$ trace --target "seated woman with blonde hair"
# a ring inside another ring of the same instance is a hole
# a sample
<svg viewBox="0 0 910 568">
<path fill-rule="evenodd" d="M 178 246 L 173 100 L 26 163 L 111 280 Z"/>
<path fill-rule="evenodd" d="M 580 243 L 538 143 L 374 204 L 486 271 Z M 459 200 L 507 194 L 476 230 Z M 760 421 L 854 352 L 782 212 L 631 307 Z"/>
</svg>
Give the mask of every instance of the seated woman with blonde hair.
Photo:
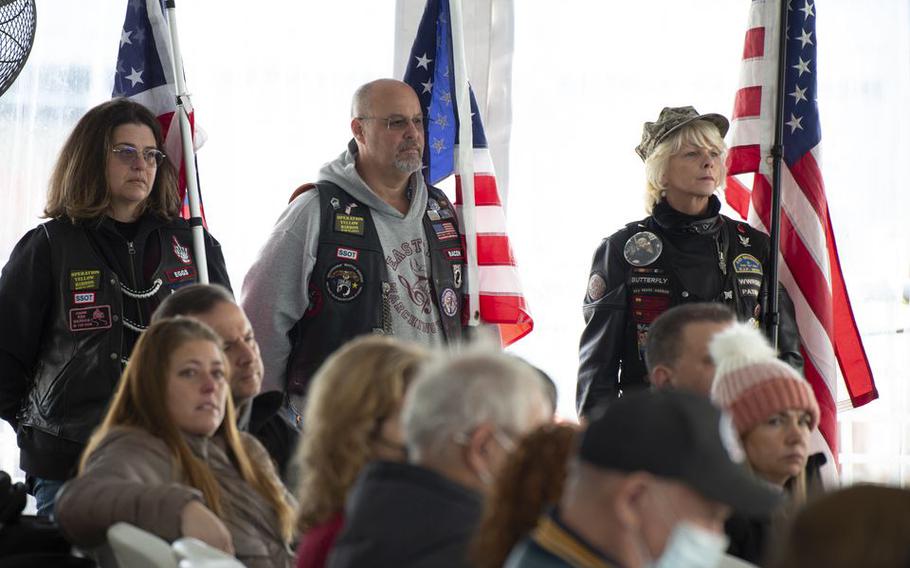
<svg viewBox="0 0 910 568">
<path fill-rule="evenodd" d="M 322 568 L 344 524 L 343 511 L 348 492 L 365 465 L 372 460 L 403 461 L 407 458 L 400 418 L 400 412 L 406 391 L 421 364 L 430 356 L 422 347 L 384 336 L 373 335 L 359 338 L 348 343 L 329 357 L 314 377 L 309 389 L 304 416 L 304 434 L 291 468 L 299 471 L 299 499 L 298 528 L 302 533 L 297 559 L 297 568 Z"/>
<path fill-rule="evenodd" d="M 810 435 L 819 424 L 820 412 L 812 387 L 795 369 L 777 358 L 776 352 L 756 328 L 748 324 L 738 323 L 715 335 L 708 347 L 717 369 L 710 397 L 713 402 L 728 412 L 732 419 L 732 426 L 741 442 L 742 458 L 759 478 L 780 488 L 787 496 L 786 504 L 770 518 L 751 518 L 736 512 L 726 521 L 725 530 L 730 539 L 729 554 L 761 566 L 765 565 L 769 552 L 796 512 L 804 506 L 808 496 L 821 491 L 819 468 L 826 462 L 823 454 L 808 455 Z"/>
<path fill-rule="evenodd" d="M 278 478 L 266 451 L 253 437 L 237 431 L 228 378 L 229 367 L 218 336 L 210 328 L 193 319 L 180 317 L 156 322 L 140 337 L 104 420 L 92 437 L 82 458 L 79 476 L 63 487 L 57 506 L 57 518 L 66 537 L 78 546 L 90 548 L 105 545 L 107 528 L 124 521 L 169 541 L 192 536 L 235 556 L 248 567 L 287 567 L 292 563 L 291 541 L 294 502 Z"/>
</svg>

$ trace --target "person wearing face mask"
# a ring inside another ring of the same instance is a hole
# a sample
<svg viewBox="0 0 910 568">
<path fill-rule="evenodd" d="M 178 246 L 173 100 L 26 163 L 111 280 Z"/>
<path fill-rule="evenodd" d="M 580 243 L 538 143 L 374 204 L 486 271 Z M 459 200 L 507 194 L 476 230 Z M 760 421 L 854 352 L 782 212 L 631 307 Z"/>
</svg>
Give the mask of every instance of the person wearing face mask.
<svg viewBox="0 0 910 568">
<path fill-rule="evenodd" d="M 770 516 L 755 516 L 739 510 L 726 522 L 726 531 L 730 538 L 730 554 L 761 566 L 766 562 L 771 544 L 781 537 L 788 520 L 805 504 L 808 495 L 818 493 L 822 490 L 819 470 L 826 460 L 822 453 L 809 455 L 810 434 L 818 425 L 820 412 L 813 390 L 807 381 L 788 365 L 778 360 L 773 349 L 759 332 L 748 325 L 738 324 L 712 338 L 709 349 L 717 368 L 711 394 L 712 400 L 730 413 L 750 467 L 758 477 L 782 489 L 788 497 L 787 502 Z"/>
<path fill-rule="evenodd" d="M 475 348 L 452 355 L 442 356 L 422 371 L 406 395 L 402 416 L 408 455 L 407 463 L 380 461 L 368 465 L 349 494 L 345 512 L 345 526 L 329 558 L 329 568 L 350 568 L 360 566 L 407 566 L 413 568 L 467 568 L 469 544 L 482 515 L 484 498 L 519 437 L 552 418 L 552 408 L 540 373 L 527 363 L 498 351 L 479 351 Z"/>
<path fill-rule="evenodd" d="M 329 357 L 314 377 L 304 411 L 306 431 L 297 450 L 292 466 L 299 478 L 297 493 L 300 504 L 297 516 L 297 528 L 303 534 L 297 552 L 297 568 L 322 568 L 334 543 L 344 524 L 344 506 L 351 487 L 366 464 L 372 461 L 404 462 L 407 458 L 400 418 L 404 396 L 420 367 L 429 357 L 429 353 L 418 344 L 407 343 L 388 336 L 373 335 L 354 339 Z"/>
<path fill-rule="evenodd" d="M 645 218 L 628 224 L 602 241 L 594 255 L 583 305 L 585 327 L 580 340 L 576 408 L 580 416 L 627 393 L 648 388 L 645 354 L 648 336 L 656 318 L 673 306 L 695 302 L 713 302 L 727 305 L 740 321 L 750 320 L 757 326 L 764 322 L 769 284 L 766 267 L 770 257 L 768 236 L 747 224 L 720 214 L 721 202 L 715 194 L 726 180 L 724 140 L 730 123 L 720 114 L 699 114 L 692 106 L 664 108 L 655 122 L 645 122 L 637 153 L 644 163 L 646 181 Z M 781 287 L 779 335 L 782 359 L 799 369 L 803 366 L 792 303 Z"/>
<path fill-rule="evenodd" d="M 509 568 L 542 568 L 571 567 L 594 568 L 714 568 L 722 559 L 727 543 L 722 526 L 732 508 L 759 515 L 771 511 L 779 501 L 779 491 L 755 479 L 737 459 L 743 455 L 729 420 L 703 396 L 673 389 L 651 393 L 638 393 L 623 397 L 594 416 L 583 434 L 577 456 L 571 462 L 563 495 L 557 507 L 541 518 L 533 532 L 513 550 L 505 566 Z"/>
</svg>

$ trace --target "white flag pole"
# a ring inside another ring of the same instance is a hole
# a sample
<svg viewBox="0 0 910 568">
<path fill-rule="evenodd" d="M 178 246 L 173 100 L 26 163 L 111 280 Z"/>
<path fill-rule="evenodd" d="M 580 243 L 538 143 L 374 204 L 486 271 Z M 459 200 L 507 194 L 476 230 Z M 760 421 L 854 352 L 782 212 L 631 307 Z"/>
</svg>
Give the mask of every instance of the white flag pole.
<svg viewBox="0 0 910 568">
<path fill-rule="evenodd" d="M 175 0 L 166 0 L 166 4 L 171 42 L 171 49 L 172 61 L 177 88 L 176 99 L 176 115 L 179 121 L 183 153 L 183 159 L 191 217 L 189 223 L 192 229 L 194 257 L 196 261 L 199 282 L 205 284 L 209 282 L 207 263 L 204 241 L 204 232 L 201 211 L 192 130 L 189 119 L 189 113 L 187 109 L 192 107 L 186 85 L 177 28 Z"/>
<path fill-rule="evenodd" d="M 469 84 L 467 74 L 463 29 L 463 22 L 461 0 L 450 0 L 450 7 L 455 91 L 459 124 L 459 143 L 456 155 L 456 173 L 460 176 L 462 195 L 462 219 L 466 244 L 467 264 L 467 294 L 470 302 L 468 324 L 476 327 L 480 322 L 477 246 L 476 211 L 474 187 L 473 138 L 473 124 L 471 112 Z"/>
</svg>

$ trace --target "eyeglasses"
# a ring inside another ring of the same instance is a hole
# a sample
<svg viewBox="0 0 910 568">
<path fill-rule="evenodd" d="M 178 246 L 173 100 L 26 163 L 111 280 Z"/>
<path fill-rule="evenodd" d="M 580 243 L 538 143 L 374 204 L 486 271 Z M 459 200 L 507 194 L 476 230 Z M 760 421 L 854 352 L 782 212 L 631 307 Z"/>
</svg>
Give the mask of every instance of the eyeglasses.
<svg viewBox="0 0 910 568">
<path fill-rule="evenodd" d="M 112 152 L 119 158 L 122 163 L 129 165 L 134 164 L 140 155 L 145 162 L 150 167 L 156 167 L 160 165 L 166 157 L 164 153 L 156 149 L 148 148 L 140 152 L 138 149 L 131 146 L 119 146 L 112 149 Z"/>
<path fill-rule="evenodd" d="M 409 118 L 398 115 L 393 115 L 389 117 L 365 117 L 367 116 L 355 117 L 359 120 L 371 120 L 386 121 L 388 130 L 399 131 L 407 130 L 409 123 L 413 124 L 415 128 L 422 131 L 424 123 L 424 119 L 422 115 Z"/>
</svg>

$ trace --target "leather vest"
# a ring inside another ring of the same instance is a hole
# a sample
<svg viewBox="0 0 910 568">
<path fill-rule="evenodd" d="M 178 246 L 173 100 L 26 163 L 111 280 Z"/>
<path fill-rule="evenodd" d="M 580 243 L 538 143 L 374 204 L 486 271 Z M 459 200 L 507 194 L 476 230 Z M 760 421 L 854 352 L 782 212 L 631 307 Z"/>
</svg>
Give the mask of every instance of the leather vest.
<svg viewBox="0 0 910 568">
<path fill-rule="evenodd" d="M 287 372 L 287 388 L 292 395 L 304 395 L 312 376 L 327 357 L 347 341 L 357 336 L 372 333 L 391 334 L 390 289 L 385 257 L 369 207 L 359 202 L 337 185 L 322 180 L 316 185 L 320 202 L 320 233 L 315 265 L 308 284 L 309 308 L 290 333 L 292 346 Z M 465 254 L 453 207 L 443 192 L 428 185 L 427 211 L 422 218 L 430 259 L 432 300 L 438 311 L 445 340 L 451 343 L 462 338 L 462 307 L 466 273 L 464 268 Z"/>
<path fill-rule="evenodd" d="M 116 387 L 129 353 L 122 353 L 124 327 L 131 327 L 132 322 L 124 322 L 123 310 L 124 296 L 130 301 L 160 301 L 177 287 L 197 281 L 197 270 L 192 257 L 190 228 L 164 226 L 157 230 L 161 249 L 160 262 L 151 279 L 154 284 L 149 290 L 132 290 L 122 285 L 120 276 L 103 261 L 95 251 L 84 229 L 65 221 L 53 220 L 42 225 L 50 245 L 52 274 L 56 280 L 49 316 L 33 377 L 32 387 L 20 413 L 19 423 L 83 445 L 101 421 Z"/>
<path fill-rule="evenodd" d="M 706 226 L 704 231 L 712 231 L 716 251 L 714 258 L 696 266 L 683 263 L 672 238 L 650 217 L 626 226 L 628 243 L 643 233 L 649 233 L 659 238 L 660 244 L 655 241 L 642 246 L 661 247 L 661 252 L 656 260 L 640 267 L 630 264 L 626 279 L 628 314 L 621 357 L 622 365 L 620 382 L 624 391 L 646 387 L 645 345 L 650 326 L 657 317 L 673 306 L 691 302 L 720 302 L 730 307 L 741 321 L 750 321 L 757 326 L 761 324 L 763 299 L 766 294 L 764 274 L 769 248 L 767 236 L 748 225 L 720 215 L 716 221 L 720 226 L 715 229 Z M 685 283 L 697 278 L 703 278 L 706 270 L 719 270 L 721 274 L 721 289 L 715 297 L 698 297 Z M 636 246 L 627 244 L 624 253 Z"/>
</svg>

